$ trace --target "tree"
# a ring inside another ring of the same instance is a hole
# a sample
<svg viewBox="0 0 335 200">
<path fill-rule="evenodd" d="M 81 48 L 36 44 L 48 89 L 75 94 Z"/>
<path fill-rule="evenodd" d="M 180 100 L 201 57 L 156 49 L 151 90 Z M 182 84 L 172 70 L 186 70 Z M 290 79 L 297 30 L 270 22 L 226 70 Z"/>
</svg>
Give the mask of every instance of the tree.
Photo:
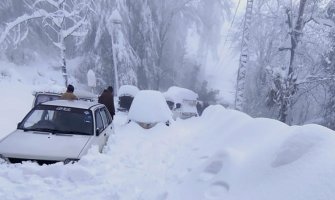
<svg viewBox="0 0 335 200">
<path fill-rule="evenodd" d="M 308 120 L 312 120 L 318 117 L 321 113 L 325 92 L 324 88 L 327 81 L 332 77 L 321 71 L 321 59 L 327 50 L 328 42 L 326 39 L 329 26 L 333 23 L 324 18 L 324 8 L 319 1 L 301 1 L 291 5 L 284 1 L 269 1 L 255 1 L 254 11 L 251 29 L 250 52 L 251 60 L 247 78 L 246 91 L 246 104 L 245 111 L 254 116 L 276 118 L 287 123 L 300 124 Z M 303 22 L 299 25 L 298 15 Z M 305 3 L 303 15 L 301 15 L 303 6 Z"/>
<path fill-rule="evenodd" d="M 16 18 L 13 22 L 7 23 L 0 37 L 0 44 L 6 44 L 10 43 L 17 44 L 26 38 L 28 31 L 28 21 L 37 20 L 43 25 L 45 33 L 57 49 L 59 49 L 61 62 L 61 68 L 65 81 L 65 85 L 68 85 L 68 78 L 66 62 L 66 40 L 71 37 L 84 37 L 87 33 L 87 16 L 89 12 L 94 12 L 93 5 L 94 5 L 92 0 L 28 0 L 24 1 L 31 12 L 30 14 L 25 14 Z"/>
<path fill-rule="evenodd" d="M 324 121 L 323 125 L 324 125 L 334 130 L 335 130 L 335 85 L 332 78 L 327 81 L 327 90 L 328 96 L 326 104 L 325 103 Z M 327 51 L 322 59 L 322 65 L 326 74 L 331 77 L 335 78 L 335 25 L 330 31 L 328 36 L 329 42 L 328 41 L 329 46 L 328 51 Z M 335 2 L 330 2 L 326 9 L 326 16 L 325 16 L 327 20 L 331 20 L 334 24 L 335 22 Z"/>
</svg>

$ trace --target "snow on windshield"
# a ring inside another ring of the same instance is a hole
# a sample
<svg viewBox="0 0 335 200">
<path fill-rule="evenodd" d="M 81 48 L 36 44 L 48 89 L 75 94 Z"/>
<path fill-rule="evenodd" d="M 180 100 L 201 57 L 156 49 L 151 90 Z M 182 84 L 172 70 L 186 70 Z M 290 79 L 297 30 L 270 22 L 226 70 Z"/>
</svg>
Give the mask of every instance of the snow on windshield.
<svg viewBox="0 0 335 200">
<path fill-rule="evenodd" d="M 166 101 L 161 92 L 148 90 L 143 90 L 138 93 L 134 99 L 130 108 L 128 116 L 130 120 L 134 120 L 133 121 L 146 123 L 161 122 L 171 121 L 172 114 L 166 102 Z"/>
</svg>

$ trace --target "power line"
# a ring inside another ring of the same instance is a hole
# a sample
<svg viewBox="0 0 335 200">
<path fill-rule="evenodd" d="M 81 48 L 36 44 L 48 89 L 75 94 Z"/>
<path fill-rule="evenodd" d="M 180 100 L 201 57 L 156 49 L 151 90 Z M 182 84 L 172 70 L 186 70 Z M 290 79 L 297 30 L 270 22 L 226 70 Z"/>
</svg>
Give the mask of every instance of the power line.
<svg viewBox="0 0 335 200">
<path fill-rule="evenodd" d="M 241 0 L 239 0 L 235 10 L 234 15 L 229 28 L 227 32 L 226 38 L 223 46 L 225 46 L 228 40 L 228 37 L 230 33 L 232 28 L 235 21 L 235 20 L 237 13 L 238 10 L 240 6 Z"/>
</svg>

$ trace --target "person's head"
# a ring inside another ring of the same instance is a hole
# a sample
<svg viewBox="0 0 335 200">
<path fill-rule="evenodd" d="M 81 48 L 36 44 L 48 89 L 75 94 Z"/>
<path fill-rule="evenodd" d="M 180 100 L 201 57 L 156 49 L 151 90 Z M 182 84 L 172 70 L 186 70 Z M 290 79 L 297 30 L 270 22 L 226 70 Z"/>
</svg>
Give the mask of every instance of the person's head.
<svg viewBox="0 0 335 200">
<path fill-rule="evenodd" d="M 114 87 L 110 86 L 106 89 L 109 91 L 112 93 L 113 93 L 113 88 Z"/>
<path fill-rule="evenodd" d="M 67 88 L 67 92 L 73 93 L 74 91 L 74 86 L 70 84 L 69 84 Z"/>
</svg>

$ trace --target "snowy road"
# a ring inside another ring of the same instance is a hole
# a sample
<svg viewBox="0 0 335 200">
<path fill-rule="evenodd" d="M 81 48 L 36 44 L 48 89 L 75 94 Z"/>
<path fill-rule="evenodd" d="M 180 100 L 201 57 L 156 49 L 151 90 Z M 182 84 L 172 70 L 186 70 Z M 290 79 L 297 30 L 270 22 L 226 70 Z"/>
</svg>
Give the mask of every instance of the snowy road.
<svg viewBox="0 0 335 200">
<path fill-rule="evenodd" d="M 254 119 L 242 113 L 225 109 L 219 105 L 207 108 L 202 117 L 177 121 L 169 127 L 159 125 L 147 131 L 132 123 L 125 125 L 126 115 L 118 114 L 114 122 L 116 134 L 110 138 L 103 154 L 98 153 L 96 149 L 91 149 L 90 153 L 77 163 L 64 166 L 62 163 L 46 166 L 39 166 L 34 163 L 28 163 L 11 165 L 5 164 L 0 164 L 0 200 L 32 200 L 39 199 L 58 200 L 62 199 L 99 200 L 123 199 L 160 200 L 167 199 L 176 200 L 193 199 L 264 200 L 332 200 L 335 195 L 335 153 L 335 137 L 332 131 L 322 127 L 314 125 L 299 127 L 289 127 L 277 121 L 268 119 Z M 9 117 L 12 121 L 1 121 L 1 126 L 7 129 L 15 128 L 18 119 L 23 117 L 23 111 L 30 108 L 30 102 L 20 106 L 13 116 Z M 31 93 L 22 86 L 19 100 Z M 0 106 L 1 113 L 12 113 L 10 106 Z M 2 128 L 1 136 L 5 134 Z"/>
</svg>

